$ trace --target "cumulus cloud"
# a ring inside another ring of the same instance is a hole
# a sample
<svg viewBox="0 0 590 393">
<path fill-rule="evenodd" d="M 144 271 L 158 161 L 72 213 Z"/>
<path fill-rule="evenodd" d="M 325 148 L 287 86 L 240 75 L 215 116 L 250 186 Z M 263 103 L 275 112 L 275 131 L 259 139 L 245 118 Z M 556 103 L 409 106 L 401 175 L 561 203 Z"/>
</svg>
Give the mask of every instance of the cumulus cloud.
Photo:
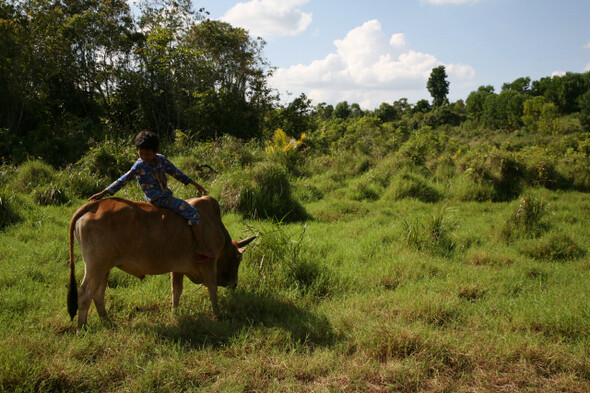
<svg viewBox="0 0 590 393">
<path fill-rule="evenodd" d="M 314 61 L 306 65 L 302 64 L 277 69 L 271 81 L 272 85 L 281 91 L 304 92 L 315 101 L 323 101 L 332 103 L 349 100 L 371 109 L 383 102 L 388 102 L 404 97 L 409 99 L 424 98 L 426 82 L 433 68 L 443 64 L 451 82 L 472 80 L 476 73 L 470 65 L 456 64 L 445 64 L 438 60 L 434 55 L 420 52 L 411 48 L 404 34 L 398 33 L 389 37 L 384 33 L 379 20 L 371 20 L 358 27 L 353 29 L 342 39 L 334 41 L 336 51 L 319 60 Z"/>
<path fill-rule="evenodd" d="M 301 11 L 298 7 L 304 5 L 309 0 L 251 0 L 247 2 L 240 2 L 230 9 L 226 13 L 221 19 L 228 22 L 233 25 L 245 28 L 251 35 L 266 38 L 281 36 L 294 36 L 299 34 L 306 30 L 312 21 L 312 14 Z"/>
</svg>

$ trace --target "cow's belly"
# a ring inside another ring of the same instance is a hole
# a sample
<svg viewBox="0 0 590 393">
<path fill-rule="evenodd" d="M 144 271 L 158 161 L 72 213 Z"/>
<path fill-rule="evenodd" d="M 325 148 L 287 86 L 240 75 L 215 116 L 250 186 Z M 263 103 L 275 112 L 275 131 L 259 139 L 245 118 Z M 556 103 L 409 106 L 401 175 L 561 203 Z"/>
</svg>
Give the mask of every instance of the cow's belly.
<svg viewBox="0 0 590 393">
<path fill-rule="evenodd" d="M 141 278 L 147 275 L 155 275 L 166 274 L 172 272 L 182 272 L 187 273 L 194 269 L 194 267 L 190 262 L 190 258 L 177 258 L 147 259 L 146 259 L 137 256 L 133 257 L 119 258 L 115 261 L 114 266 L 130 274 Z"/>
</svg>

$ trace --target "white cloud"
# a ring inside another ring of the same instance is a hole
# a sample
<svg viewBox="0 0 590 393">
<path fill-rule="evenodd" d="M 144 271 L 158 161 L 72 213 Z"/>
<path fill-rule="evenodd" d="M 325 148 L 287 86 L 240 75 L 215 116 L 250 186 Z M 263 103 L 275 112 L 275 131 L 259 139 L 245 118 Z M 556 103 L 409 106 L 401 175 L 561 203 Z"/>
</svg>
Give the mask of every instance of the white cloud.
<svg viewBox="0 0 590 393">
<path fill-rule="evenodd" d="M 561 77 L 562 76 L 566 75 L 566 72 L 564 71 L 558 70 L 553 72 L 552 73 L 552 77 L 559 76 Z"/>
<path fill-rule="evenodd" d="M 294 36 L 299 34 L 306 30 L 312 21 L 312 14 L 301 11 L 298 7 L 304 5 L 309 0 L 251 0 L 247 2 L 240 2 L 230 9 L 226 13 L 221 19 L 228 22 L 233 25 L 245 28 L 251 35 L 266 38 L 281 36 Z"/>
<path fill-rule="evenodd" d="M 588 63 L 584 69 L 584 72 L 590 71 L 590 63 Z"/>
<path fill-rule="evenodd" d="M 586 43 L 588 44 L 583 45 L 583 48 L 586 49 L 590 49 L 590 42 Z"/>
<path fill-rule="evenodd" d="M 324 59 L 314 61 L 307 65 L 302 64 L 277 69 L 271 81 L 272 85 L 280 91 L 289 91 L 295 94 L 303 92 L 316 102 L 324 101 L 333 104 L 345 100 L 359 103 L 363 107 L 372 109 L 384 102 L 391 102 L 402 97 L 414 100 L 430 97 L 425 87 L 433 67 L 444 65 L 450 82 L 465 82 L 474 78 L 475 72 L 471 66 L 460 64 L 444 64 L 433 55 L 411 49 L 404 33 L 398 33 L 389 37 L 384 33 L 379 20 L 371 20 L 352 30 L 342 39 L 334 41 L 336 52 L 328 54 Z"/>
</svg>

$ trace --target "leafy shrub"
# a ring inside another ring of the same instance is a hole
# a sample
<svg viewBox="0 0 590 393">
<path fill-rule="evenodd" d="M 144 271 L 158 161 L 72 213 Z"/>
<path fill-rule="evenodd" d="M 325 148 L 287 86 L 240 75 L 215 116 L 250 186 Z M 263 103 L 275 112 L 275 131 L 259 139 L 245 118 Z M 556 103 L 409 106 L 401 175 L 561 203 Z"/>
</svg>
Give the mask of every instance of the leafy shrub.
<svg viewBox="0 0 590 393">
<path fill-rule="evenodd" d="M 453 238 L 454 236 L 452 232 L 457 225 L 451 218 L 446 216 L 447 208 L 442 208 L 426 217 L 426 223 L 418 219 L 412 222 L 402 221 L 405 244 L 418 250 L 424 250 L 436 255 L 447 256 L 455 250 L 457 245 Z"/>
<path fill-rule="evenodd" d="M 527 183 L 532 186 L 541 186 L 550 189 L 556 189 L 560 183 L 560 177 L 555 165 L 556 159 L 536 149 L 527 151 L 524 157 L 527 175 L 526 174 Z"/>
<path fill-rule="evenodd" d="M 537 237 L 547 229 L 547 224 L 542 221 L 546 213 L 547 204 L 537 197 L 530 195 L 522 198 L 518 207 L 505 222 L 500 234 L 506 241 L 514 238 L 529 237 Z"/>
<path fill-rule="evenodd" d="M 413 133 L 407 141 L 399 148 L 399 155 L 410 163 L 417 165 L 421 165 L 425 164 L 429 157 L 437 155 L 442 147 L 441 135 L 437 132 L 433 131 L 431 127 L 425 126 Z"/>
<path fill-rule="evenodd" d="M 415 198 L 423 202 L 435 202 L 440 200 L 443 196 L 421 175 L 413 172 L 411 168 L 407 167 L 403 167 L 399 172 L 395 174 L 384 196 L 385 198 L 393 200 L 399 200 L 405 198 Z"/>
<path fill-rule="evenodd" d="M 585 254 L 584 250 L 579 247 L 574 240 L 566 234 L 560 233 L 551 233 L 551 234 L 536 241 L 527 244 L 522 248 L 523 253 L 535 259 L 551 261 L 563 261 L 572 260 L 581 257 Z"/>
<path fill-rule="evenodd" d="M 13 183 L 16 190 L 27 193 L 31 192 L 35 188 L 52 182 L 55 178 L 56 174 L 54 169 L 48 164 L 40 160 L 31 160 L 25 162 L 19 166 Z"/>
<path fill-rule="evenodd" d="M 41 186 L 33 190 L 33 197 L 34 201 L 40 205 L 44 206 L 51 205 L 61 205 L 67 203 L 68 199 L 62 190 L 58 187 L 52 184 L 44 186 Z"/>
</svg>

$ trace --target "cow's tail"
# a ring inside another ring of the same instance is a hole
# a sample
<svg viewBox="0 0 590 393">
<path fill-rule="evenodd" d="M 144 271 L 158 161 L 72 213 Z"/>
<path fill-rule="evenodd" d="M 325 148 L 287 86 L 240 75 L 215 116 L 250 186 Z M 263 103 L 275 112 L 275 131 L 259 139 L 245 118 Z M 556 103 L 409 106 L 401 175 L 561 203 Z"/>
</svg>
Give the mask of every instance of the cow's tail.
<svg viewBox="0 0 590 393">
<path fill-rule="evenodd" d="M 74 234 L 76 223 L 80 217 L 89 211 L 89 206 L 95 206 L 97 203 L 90 203 L 77 210 L 72 217 L 69 227 L 69 260 L 70 274 L 67 299 L 67 306 L 68 312 L 72 320 L 73 320 L 77 313 L 78 309 L 78 292 L 75 274 L 75 264 L 74 241 Z"/>
</svg>

